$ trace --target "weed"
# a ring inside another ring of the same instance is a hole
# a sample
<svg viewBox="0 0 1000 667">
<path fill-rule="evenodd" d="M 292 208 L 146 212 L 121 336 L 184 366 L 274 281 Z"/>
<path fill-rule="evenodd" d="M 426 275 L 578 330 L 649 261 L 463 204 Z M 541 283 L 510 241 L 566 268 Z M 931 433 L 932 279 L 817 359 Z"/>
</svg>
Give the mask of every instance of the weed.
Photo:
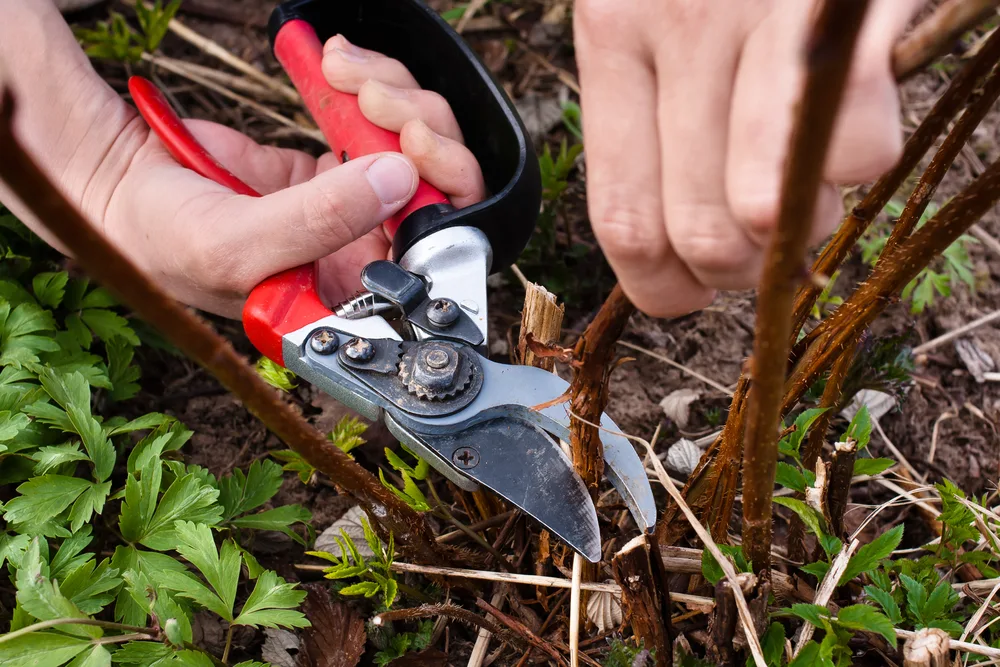
<svg viewBox="0 0 1000 667">
<path fill-rule="evenodd" d="M 390 534 L 388 546 L 383 545 L 377 537 L 366 519 L 362 518 L 361 522 L 368 547 L 374 554 L 373 560 L 365 559 L 347 532 L 341 528 L 341 536 L 333 536 L 341 550 L 340 556 L 315 550 L 307 553 L 331 562 L 335 565 L 324 570 L 326 578 L 335 580 L 356 579 L 360 581 L 337 588 L 339 594 L 347 596 L 362 596 L 372 599 L 377 593 L 381 595 L 383 609 L 391 608 L 398 594 L 399 586 L 392 573 L 391 569 L 395 551 L 393 538 Z"/>
<path fill-rule="evenodd" d="M 140 62 L 143 54 L 155 52 L 168 31 L 168 26 L 180 7 L 182 0 L 171 0 L 164 7 L 161 0 L 155 0 L 154 6 L 147 8 L 141 0 L 134 5 L 140 29 L 136 32 L 121 13 L 111 12 L 108 21 L 98 23 L 97 29 L 88 29 L 78 28 L 74 31 L 78 40 L 89 57 L 112 60 L 129 63 Z"/>
</svg>

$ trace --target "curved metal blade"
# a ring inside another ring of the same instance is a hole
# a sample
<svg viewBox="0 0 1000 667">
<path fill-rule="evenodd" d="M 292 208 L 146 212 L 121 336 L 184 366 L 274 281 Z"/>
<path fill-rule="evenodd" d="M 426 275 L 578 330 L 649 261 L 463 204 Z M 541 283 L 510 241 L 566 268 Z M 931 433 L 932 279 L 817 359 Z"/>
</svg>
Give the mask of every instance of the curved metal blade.
<svg viewBox="0 0 1000 667">
<path fill-rule="evenodd" d="M 434 420 L 404 417 L 408 423 L 419 424 L 416 430 L 422 433 L 446 433 L 465 428 L 470 424 L 498 418 L 516 419 L 532 423 L 562 440 L 568 440 L 570 419 L 566 402 L 547 405 L 568 391 L 569 384 L 554 374 L 534 367 L 500 364 L 481 358 L 484 372 L 483 388 L 477 398 L 460 412 Z M 602 415 L 600 437 L 603 444 L 607 476 L 625 502 L 640 529 L 647 530 L 655 526 L 657 514 L 653 493 L 641 459 L 628 439 L 619 434 L 620 430 L 610 417 Z"/>
<path fill-rule="evenodd" d="M 557 443 L 535 425 L 519 420 L 504 417 L 476 424 L 456 435 L 420 436 L 426 446 L 453 463 L 453 467 L 524 511 L 591 562 L 599 562 L 601 557 L 601 543 L 596 510 L 584 484 L 574 470 L 572 463 Z"/>
</svg>

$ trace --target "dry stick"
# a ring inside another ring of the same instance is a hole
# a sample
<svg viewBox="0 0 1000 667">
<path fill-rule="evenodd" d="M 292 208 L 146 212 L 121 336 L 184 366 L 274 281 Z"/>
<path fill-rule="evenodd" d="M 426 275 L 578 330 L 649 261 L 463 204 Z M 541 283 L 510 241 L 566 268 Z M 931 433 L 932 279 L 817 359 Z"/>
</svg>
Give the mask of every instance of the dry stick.
<svg viewBox="0 0 1000 667">
<path fill-rule="evenodd" d="M 983 326 L 996 322 L 1000 322 L 1000 309 L 977 319 L 949 332 L 913 348 L 912 353 L 915 356 L 926 353 L 940 346 L 965 335 Z"/>
<path fill-rule="evenodd" d="M 808 244 L 809 228 L 800 221 L 812 219 L 835 120 L 840 106 L 856 40 L 868 6 L 868 0 L 837 1 L 825 0 L 820 10 L 805 57 L 807 77 L 791 140 L 791 146 L 783 178 L 781 201 L 776 232 L 767 257 L 758 297 L 757 322 L 752 367 L 753 384 L 748 397 L 743 473 L 743 547 L 756 572 L 769 572 L 772 525 L 772 499 L 776 469 L 778 430 L 792 328 L 792 307 Z"/>
<path fill-rule="evenodd" d="M 863 233 L 911 173 L 952 119 L 965 104 L 982 79 L 986 77 L 1000 58 L 1000 31 L 996 31 L 976 56 L 959 71 L 946 90 L 904 145 L 901 157 L 895 166 L 876 181 L 865 197 L 844 220 L 837 233 L 823 249 L 811 268 L 814 274 L 832 275 L 848 256 Z M 822 288 L 807 280 L 800 288 L 795 301 L 793 331 L 797 332 L 802 326 Z"/>
<path fill-rule="evenodd" d="M 1000 649 L 961 641 L 951 640 L 950 644 L 951 650 L 962 651 L 995 659 L 1000 659 Z M 900 629 L 896 629 L 896 633 L 900 638 L 909 639 L 918 635 L 919 631 L 911 631 Z"/>
<path fill-rule="evenodd" d="M 184 69 L 195 74 L 231 89 L 252 95 L 258 101 L 268 101 L 273 102 L 284 101 L 284 97 L 263 85 L 254 82 L 245 77 L 233 75 L 217 69 L 189 62 L 182 60 L 154 54 L 143 54 L 152 56 L 151 62 L 160 65 L 167 64 Z"/>
<path fill-rule="evenodd" d="M 653 568 L 652 558 L 660 558 L 659 554 L 653 554 L 647 536 L 642 534 L 629 542 L 612 558 L 612 569 L 615 579 L 622 588 L 622 600 L 625 613 L 635 635 L 643 640 L 645 648 L 656 651 L 656 665 L 665 667 L 671 664 L 669 628 L 664 621 L 664 604 L 663 595 L 669 595 L 669 591 L 661 588 L 659 578 Z"/>
<path fill-rule="evenodd" d="M 977 224 L 970 227 L 969 233 L 977 238 L 981 242 L 996 254 L 1000 255 L 1000 242 Z"/>
<path fill-rule="evenodd" d="M 844 545 L 831 565 L 817 591 L 813 604 L 826 607 L 843 574 L 846 569 L 852 555 L 860 545 L 859 541 L 855 539 L 849 545 Z M 794 650 L 793 656 L 797 656 L 804 646 L 812 637 L 816 628 L 810 623 L 805 623 L 802 628 Z"/>
<path fill-rule="evenodd" d="M 329 146 L 328 142 L 319 129 L 305 127 L 288 118 L 277 113 L 267 107 L 240 95 L 190 70 L 183 64 L 169 62 L 152 54 L 144 53 L 142 58 L 157 65 L 163 69 L 188 79 L 243 105 L 266 117 L 324 145 Z"/>
<path fill-rule="evenodd" d="M 528 344 L 528 335 L 534 340 L 546 346 L 559 343 L 565 311 L 565 307 L 558 303 L 556 296 L 540 285 L 525 281 L 525 296 L 517 348 L 519 363 L 544 369 L 551 372 L 555 366 L 555 357 L 537 357 Z"/>
<path fill-rule="evenodd" d="M 857 452 L 857 442 L 852 439 L 835 443 L 833 457 L 830 465 L 829 482 L 826 500 L 826 506 L 828 511 L 832 534 L 841 538 L 844 530 L 843 519 L 848 502 L 851 483 Z"/>
<path fill-rule="evenodd" d="M 918 26 L 895 45 L 892 56 L 894 73 L 897 81 L 903 81 L 951 49 L 957 39 L 964 33 L 986 19 L 1000 4 L 1000 0 L 948 0 L 937 7 L 931 16 L 921 22 Z"/>
<path fill-rule="evenodd" d="M 103 237 L 56 188 L 24 150 L 12 132 L 14 100 L 10 91 L 1 91 L 0 115 L 0 177 L 72 254 L 88 273 L 107 287 L 142 318 L 160 331 L 176 346 L 210 372 L 277 436 L 361 503 L 378 526 L 393 533 L 398 544 L 415 559 L 426 562 L 449 560 L 446 550 L 436 545 L 425 519 L 399 500 L 380 484 L 377 478 L 331 444 L 273 390 L 236 351 L 203 320 L 168 296 Z"/>
<path fill-rule="evenodd" d="M 731 585 L 746 638 L 757 667 L 766 667 L 767 663 L 763 655 L 753 618 L 744 596 L 740 580 L 730 560 L 724 556 L 711 536 L 695 515 L 667 473 L 649 442 L 633 436 L 625 436 L 643 444 L 653 464 L 657 478 L 677 505 L 706 548 L 714 557 Z M 677 599 L 677 594 L 671 594 L 673 599 Z"/>
<path fill-rule="evenodd" d="M 522 623 L 504 613 L 493 605 L 481 599 L 477 599 L 476 604 L 479 608 L 493 616 L 512 631 L 520 636 L 526 641 L 536 648 L 544 652 L 558 664 L 562 665 L 566 664 L 565 659 L 553 648 L 540 638 Z"/>
<path fill-rule="evenodd" d="M 933 157 L 907 201 L 903 211 L 893 228 L 878 261 L 883 262 L 893 262 L 892 255 L 903 240 L 909 237 L 928 205 L 942 180 L 967 142 L 1000 95 L 1000 69 L 995 68 L 979 88 L 979 93 L 962 114 Z"/>
<path fill-rule="evenodd" d="M 903 647 L 903 667 L 950 667 L 951 663 L 949 655 L 951 639 L 947 632 L 936 628 L 922 628 L 912 637 L 908 638 Z"/>
</svg>

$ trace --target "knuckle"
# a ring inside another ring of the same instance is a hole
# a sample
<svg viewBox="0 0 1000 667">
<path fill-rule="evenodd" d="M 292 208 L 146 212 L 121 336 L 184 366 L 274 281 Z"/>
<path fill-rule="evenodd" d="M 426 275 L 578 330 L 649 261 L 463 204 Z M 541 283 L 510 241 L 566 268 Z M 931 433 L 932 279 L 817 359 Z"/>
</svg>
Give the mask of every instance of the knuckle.
<svg viewBox="0 0 1000 667">
<path fill-rule="evenodd" d="M 674 249 L 683 262 L 697 274 L 714 275 L 727 275 L 741 272 L 747 263 L 750 243 L 730 219 L 714 207 L 697 207 L 675 212 L 671 215 L 672 219 L 682 222 L 682 232 L 672 235 Z"/>
<path fill-rule="evenodd" d="M 318 243 L 330 248 L 340 248 L 352 241 L 351 223 L 357 215 L 348 198 L 339 190 L 317 188 L 316 196 L 304 198 L 303 220 L 306 227 L 307 237 L 316 239 Z"/>
<path fill-rule="evenodd" d="M 619 261 L 642 262 L 660 261 L 669 251 L 658 203 L 648 198 L 632 197 L 620 193 L 606 198 L 597 198 L 594 205 L 593 220 L 594 231 L 606 254 Z M 614 192 L 622 192 L 622 188 L 614 188 Z"/>
</svg>

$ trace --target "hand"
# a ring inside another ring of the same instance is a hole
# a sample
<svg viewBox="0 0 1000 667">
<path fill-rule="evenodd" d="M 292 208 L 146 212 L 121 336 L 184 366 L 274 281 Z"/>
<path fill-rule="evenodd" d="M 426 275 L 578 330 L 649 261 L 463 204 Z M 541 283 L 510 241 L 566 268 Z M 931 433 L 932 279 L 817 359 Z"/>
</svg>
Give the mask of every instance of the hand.
<svg viewBox="0 0 1000 667">
<path fill-rule="evenodd" d="M 391 244 L 379 224 L 405 205 L 415 191 L 418 174 L 447 195 L 456 207 L 465 207 L 484 198 L 484 186 L 480 168 L 469 150 L 462 145 L 462 134 L 448 104 L 436 93 L 421 90 L 402 63 L 354 46 L 338 35 L 325 44 L 323 70 L 332 87 L 357 95 L 364 115 L 376 125 L 401 134 L 402 155 L 389 153 L 356 158 L 341 166 L 331 153 L 315 159 L 300 151 L 261 146 L 235 130 L 207 121 L 187 121 L 189 129 L 218 161 L 262 195 L 261 199 L 239 196 L 177 164 L 153 133 L 144 138 L 113 190 L 103 221 L 104 232 L 138 265 L 151 274 L 179 300 L 202 309 L 236 318 L 249 291 L 264 279 L 283 270 L 319 260 L 319 295 L 329 303 L 336 303 L 360 287 L 360 271 L 368 262 L 388 257 Z M 147 133 L 144 123 L 132 123 L 129 132 Z"/>
<path fill-rule="evenodd" d="M 575 7 L 576 49 L 581 78 L 583 119 L 587 150 L 589 210 L 595 233 L 625 291 L 639 309 L 656 316 L 677 316 L 707 306 L 717 289 L 744 289 L 757 285 L 764 252 L 777 220 L 783 164 L 803 75 L 800 59 L 816 0 L 742 0 L 734 3 L 705 0 L 660 0 L 650 3 L 623 3 L 612 0 L 579 0 Z M 924 0 L 873 0 L 860 37 L 825 170 L 825 180 L 811 225 L 813 243 L 825 238 L 841 220 L 842 204 L 835 184 L 870 181 L 895 164 L 903 145 L 897 91 L 891 68 L 891 48 Z"/>
</svg>

